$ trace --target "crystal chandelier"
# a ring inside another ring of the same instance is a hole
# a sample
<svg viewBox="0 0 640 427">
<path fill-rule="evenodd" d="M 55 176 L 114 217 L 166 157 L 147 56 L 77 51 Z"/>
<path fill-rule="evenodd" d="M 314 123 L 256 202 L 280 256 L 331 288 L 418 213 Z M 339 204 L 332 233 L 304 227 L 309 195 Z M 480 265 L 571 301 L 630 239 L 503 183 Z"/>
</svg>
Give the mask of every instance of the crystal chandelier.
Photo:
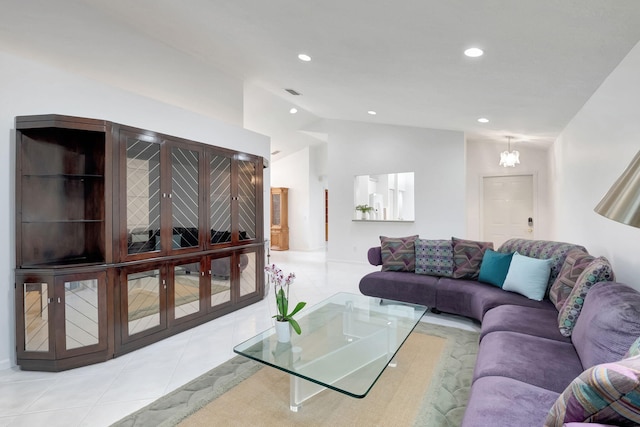
<svg viewBox="0 0 640 427">
<path fill-rule="evenodd" d="M 499 165 L 505 167 L 514 167 L 520 163 L 519 158 L 519 152 L 516 150 L 511 151 L 510 142 L 512 137 L 508 137 L 508 150 L 501 152 Z"/>
</svg>

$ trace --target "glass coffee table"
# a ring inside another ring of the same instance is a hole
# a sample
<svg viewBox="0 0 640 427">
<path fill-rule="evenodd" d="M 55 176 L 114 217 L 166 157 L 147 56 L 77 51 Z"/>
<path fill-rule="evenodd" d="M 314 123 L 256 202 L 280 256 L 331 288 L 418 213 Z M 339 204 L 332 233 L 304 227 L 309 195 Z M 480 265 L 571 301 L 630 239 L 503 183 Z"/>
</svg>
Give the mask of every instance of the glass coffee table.
<svg viewBox="0 0 640 427">
<path fill-rule="evenodd" d="M 302 329 L 302 334 L 298 335 L 292 331 L 290 342 L 279 342 L 273 327 L 236 346 L 234 352 L 290 374 L 290 409 L 296 413 L 303 402 L 327 388 L 359 399 L 365 397 L 387 366 L 394 366 L 392 359 L 427 310 L 425 306 L 404 303 L 348 293 L 339 293 L 310 308 L 304 308 L 296 318 Z"/>
</svg>

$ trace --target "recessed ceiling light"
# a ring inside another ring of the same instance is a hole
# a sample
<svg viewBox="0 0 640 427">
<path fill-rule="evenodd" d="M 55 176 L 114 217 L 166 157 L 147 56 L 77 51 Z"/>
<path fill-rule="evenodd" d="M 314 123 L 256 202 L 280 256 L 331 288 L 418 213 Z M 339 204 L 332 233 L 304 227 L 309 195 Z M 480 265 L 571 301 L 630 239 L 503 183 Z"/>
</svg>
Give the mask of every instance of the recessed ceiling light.
<svg viewBox="0 0 640 427">
<path fill-rule="evenodd" d="M 309 55 L 301 53 L 301 54 L 298 55 L 298 58 L 302 61 L 307 62 L 311 61 L 311 57 Z"/>
<path fill-rule="evenodd" d="M 376 115 L 377 113 L 376 111 L 370 110 L 367 112 L 369 115 Z"/>
<path fill-rule="evenodd" d="M 296 114 L 298 112 L 297 108 L 293 107 L 295 108 L 292 108 L 289 110 L 290 114 Z"/>
<path fill-rule="evenodd" d="M 489 119 L 482 117 L 480 118 L 478 118 L 477 121 L 481 123 L 488 123 L 489 121 Z"/>
<path fill-rule="evenodd" d="M 469 48 L 464 51 L 464 54 L 469 57 L 479 57 L 483 55 L 483 50 L 478 48 L 472 47 L 474 48 Z"/>
</svg>

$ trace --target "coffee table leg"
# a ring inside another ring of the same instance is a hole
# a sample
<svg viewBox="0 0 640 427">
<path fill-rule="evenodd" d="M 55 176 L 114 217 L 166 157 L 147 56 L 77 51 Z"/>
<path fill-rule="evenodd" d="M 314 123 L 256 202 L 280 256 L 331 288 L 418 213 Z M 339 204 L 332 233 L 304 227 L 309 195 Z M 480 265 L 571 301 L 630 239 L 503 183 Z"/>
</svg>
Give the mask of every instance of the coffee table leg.
<svg viewBox="0 0 640 427">
<path fill-rule="evenodd" d="M 388 355 L 389 359 L 388 366 L 391 367 L 397 367 L 397 362 L 395 357 L 391 357 L 394 353 L 396 347 L 395 347 L 397 339 L 397 319 L 393 318 L 389 320 L 388 325 L 387 331 L 388 333 L 387 337 L 388 341 Z"/>
<path fill-rule="evenodd" d="M 302 407 L 302 403 L 317 394 L 326 389 L 327 388 L 301 378 L 294 375 L 290 375 L 290 410 L 293 412 L 297 412 Z"/>
</svg>

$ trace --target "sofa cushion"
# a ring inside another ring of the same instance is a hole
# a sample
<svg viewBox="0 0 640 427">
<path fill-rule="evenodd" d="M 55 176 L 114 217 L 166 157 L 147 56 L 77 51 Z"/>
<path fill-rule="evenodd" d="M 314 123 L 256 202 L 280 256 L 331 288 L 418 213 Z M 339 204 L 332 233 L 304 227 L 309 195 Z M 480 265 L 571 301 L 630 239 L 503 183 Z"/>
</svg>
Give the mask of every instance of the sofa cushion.
<svg viewBox="0 0 640 427">
<path fill-rule="evenodd" d="M 501 245 L 498 251 L 504 253 L 517 252 L 525 256 L 541 259 L 550 259 L 552 260 L 548 286 L 550 287 L 557 277 L 569 251 L 573 249 L 580 249 L 587 252 L 583 246 L 563 242 L 540 240 L 532 240 L 519 238 L 515 238 L 507 241 Z"/>
<path fill-rule="evenodd" d="M 545 259 L 537 259 L 521 255 L 516 252 L 513 256 L 503 287 L 504 290 L 518 293 L 534 300 L 541 301 L 544 297 L 546 291 L 550 269 L 551 260 Z"/>
<path fill-rule="evenodd" d="M 485 335 L 481 342 L 474 372 L 474 379 L 490 376 L 504 376 L 555 392 L 561 393 L 573 379 L 583 371 L 582 365 L 573 345 L 569 342 L 564 342 L 508 331 L 499 331 Z"/>
<path fill-rule="evenodd" d="M 380 236 L 381 245 L 382 267 L 382 271 L 404 271 L 413 272 L 415 269 L 415 240 L 419 237 L 416 235 L 406 237 L 395 238 Z"/>
<path fill-rule="evenodd" d="M 466 427 L 538 427 L 542 426 L 550 408 L 557 399 L 559 393 L 554 392 L 503 376 L 491 376 L 480 378 L 473 383 L 468 403 L 461 426 Z"/>
<path fill-rule="evenodd" d="M 491 249 L 487 249 L 484 254 L 480 268 L 478 280 L 502 288 L 509 269 L 509 268 L 513 255 L 512 253 L 500 253 L 496 252 Z"/>
<path fill-rule="evenodd" d="M 438 277 L 423 275 L 418 275 L 408 272 L 378 271 L 367 274 L 360 280 L 359 287 L 360 292 L 364 295 L 386 299 L 424 305 L 432 307 L 436 305 L 436 296 Z"/>
<path fill-rule="evenodd" d="M 453 273 L 453 249 L 451 240 L 431 240 L 418 238 L 415 242 L 415 273 L 429 275 L 445 277 L 451 277 Z"/>
<path fill-rule="evenodd" d="M 460 239 L 453 237 L 452 240 L 453 250 L 454 268 L 452 277 L 458 279 L 477 279 L 479 274 L 480 267 L 484 254 L 487 249 L 493 249 L 493 242 L 483 242 Z"/>
<path fill-rule="evenodd" d="M 537 301 L 529 299 L 521 295 L 514 293 L 505 291 L 492 285 L 472 280 L 463 280 L 448 278 L 440 278 L 438 282 L 436 297 L 436 308 L 444 312 L 462 315 L 468 317 L 481 321 L 486 312 L 495 307 L 507 304 L 520 306 L 535 307 L 552 310 L 556 316 L 557 314 L 556 310 L 549 300 Z"/>
<path fill-rule="evenodd" d="M 612 363 L 602 364 L 590 368 L 578 376 L 559 397 L 551 409 L 544 426 L 559 427 L 568 422 L 595 422 L 610 423 L 619 426 L 635 426 L 640 425 L 640 356 Z"/>
<path fill-rule="evenodd" d="M 639 336 L 632 344 L 629 349 L 626 353 L 624 357 L 626 358 L 630 357 L 634 357 L 640 355 L 640 338 Z"/>
<path fill-rule="evenodd" d="M 595 258 L 580 249 L 572 249 L 568 254 L 558 276 L 551 287 L 549 294 L 549 298 L 554 304 L 559 312 L 567 300 L 574 286 L 577 279 L 584 270 Z"/>
<path fill-rule="evenodd" d="M 557 311 L 548 308 L 539 308 L 510 305 L 503 305 L 489 310 L 484 316 L 482 320 L 480 340 L 487 334 L 498 331 L 506 331 L 517 332 L 529 335 L 565 342 L 570 342 L 570 338 L 562 336 L 557 327 Z"/>
<path fill-rule="evenodd" d="M 583 306 L 584 300 L 592 286 L 599 282 L 614 281 L 615 277 L 611 266 L 605 257 L 598 257 L 587 266 L 579 277 L 567 300 L 561 309 L 558 316 L 558 321 L 561 334 L 565 336 L 570 336 L 581 312 Z"/>
<path fill-rule="evenodd" d="M 618 283 L 598 283 L 590 289 L 587 295 L 581 312 L 572 333 L 571 339 L 585 369 L 603 363 L 612 362 L 623 358 L 636 338 L 640 335 L 640 293 L 625 285 Z"/>
</svg>

